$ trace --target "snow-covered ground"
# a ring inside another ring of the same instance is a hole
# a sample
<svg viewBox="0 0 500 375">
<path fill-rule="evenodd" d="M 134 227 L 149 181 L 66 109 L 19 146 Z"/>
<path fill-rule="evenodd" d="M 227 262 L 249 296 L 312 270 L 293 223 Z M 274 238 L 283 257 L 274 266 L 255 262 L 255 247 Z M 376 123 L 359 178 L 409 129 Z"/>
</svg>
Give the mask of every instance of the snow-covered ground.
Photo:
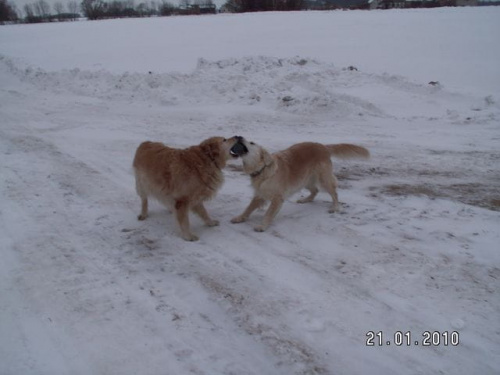
<svg viewBox="0 0 500 375">
<path fill-rule="evenodd" d="M 500 44 L 500 7 L 374 12 L 298 12 L 12 26 L 0 27 L 0 249 L 0 374 L 208 374 L 500 374 L 500 254 L 497 247 L 500 240 Z M 225 170 L 226 183 L 207 208 L 222 225 L 209 229 L 193 216 L 191 229 L 201 237 L 195 244 L 182 241 L 171 213 L 154 203 L 148 221 L 137 222 L 140 207 L 130 165 L 137 144 L 148 138 L 183 148 L 213 135 L 242 135 L 274 151 L 302 141 L 358 143 L 370 149 L 373 158 L 366 162 L 334 161 L 343 212 L 328 215 L 329 197 L 322 192 L 313 204 L 297 205 L 293 196 L 265 234 L 251 230 L 264 211 L 257 212 L 248 223 L 233 225 L 228 221 L 243 210 L 253 194 L 237 160 Z M 459 333 L 460 344 L 423 346 L 423 332 Z M 383 345 L 365 346 L 369 332 L 383 332 Z M 397 332 L 412 332 L 411 345 L 395 346 Z"/>
</svg>

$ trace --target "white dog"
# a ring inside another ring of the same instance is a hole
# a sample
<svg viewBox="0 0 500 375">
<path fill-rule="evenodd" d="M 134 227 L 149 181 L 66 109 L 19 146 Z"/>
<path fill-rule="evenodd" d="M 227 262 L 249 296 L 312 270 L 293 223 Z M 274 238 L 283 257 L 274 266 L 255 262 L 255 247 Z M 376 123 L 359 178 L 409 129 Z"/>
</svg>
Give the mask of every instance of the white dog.
<svg viewBox="0 0 500 375">
<path fill-rule="evenodd" d="M 253 211 L 261 206 L 267 201 L 271 202 L 264 217 L 262 224 L 255 227 L 256 231 L 261 232 L 265 231 L 279 211 L 283 202 L 287 197 L 304 188 L 308 189 L 311 194 L 307 197 L 299 200 L 298 203 L 305 203 L 313 201 L 318 192 L 318 184 L 331 195 L 333 203 L 328 212 L 335 212 L 338 208 L 338 199 L 336 190 L 337 182 L 332 170 L 331 157 L 346 158 L 369 158 L 369 152 L 365 147 L 349 144 L 339 144 L 325 145 L 317 143 L 308 142 L 296 144 L 287 149 L 283 150 L 272 155 L 262 147 L 239 136 L 239 141 L 230 149 L 233 155 L 242 157 L 244 170 L 250 177 L 255 193 L 253 199 L 242 214 L 232 219 L 231 223 L 240 223 L 246 221 Z"/>
</svg>

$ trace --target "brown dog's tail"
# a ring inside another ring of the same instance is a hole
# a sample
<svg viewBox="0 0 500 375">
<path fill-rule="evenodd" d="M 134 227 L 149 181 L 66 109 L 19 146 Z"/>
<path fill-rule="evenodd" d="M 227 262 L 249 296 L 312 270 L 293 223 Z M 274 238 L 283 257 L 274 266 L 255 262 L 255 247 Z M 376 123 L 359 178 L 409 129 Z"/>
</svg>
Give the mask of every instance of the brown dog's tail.
<svg viewBox="0 0 500 375">
<path fill-rule="evenodd" d="M 351 144 L 330 144 L 325 146 L 330 152 L 331 156 L 339 158 L 347 159 L 352 158 L 359 158 L 368 159 L 370 156 L 370 152 L 366 148 L 359 146 Z"/>
</svg>

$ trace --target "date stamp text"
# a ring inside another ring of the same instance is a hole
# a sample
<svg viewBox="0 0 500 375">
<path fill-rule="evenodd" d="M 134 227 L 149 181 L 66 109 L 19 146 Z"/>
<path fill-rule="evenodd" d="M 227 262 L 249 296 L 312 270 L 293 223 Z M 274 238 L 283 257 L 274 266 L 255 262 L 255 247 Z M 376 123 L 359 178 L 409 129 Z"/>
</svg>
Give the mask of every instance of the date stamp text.
<svg viewBox="0 0 500 375">
<path fill-rule="evenodd" d="M 420 334 L 414 334 L 410 331 L 397 331 L 392 334 L 386 334 L 382 331 L 368 331 L 366 334 L 366 346 L 416 346 L 430 347 L 445 346 L 458 346 L 460 342 L 459 332 L 455 331 L 425 331 Z"/>
</svg>

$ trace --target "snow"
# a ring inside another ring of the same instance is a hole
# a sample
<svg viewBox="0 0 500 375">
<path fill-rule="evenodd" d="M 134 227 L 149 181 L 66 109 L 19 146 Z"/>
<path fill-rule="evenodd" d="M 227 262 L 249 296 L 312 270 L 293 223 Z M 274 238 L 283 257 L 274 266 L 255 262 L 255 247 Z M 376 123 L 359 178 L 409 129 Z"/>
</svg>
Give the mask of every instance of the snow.
<svg viewBox="0 0 500 375">
<path fill-rule="evenodd" d="M 499 30 L 500 7 L 368 12 L 297 12 L 7 26 L 0 29 L 0 172 L 0 246 L 0 374 L 461 374 L 496 374 L 500 372 L 500 300 L 499 207 L 500 49 L 494 40 Z M 233 225 L 228 221 L 243 210 L 253 194 L 238 160 L 225 169 L 225 185 L 206 208 L 222 225 L 207 229 L 196 216 L 190 222 L 200 241 L 190 244 L 181 239 L 173 217 L 160 204 L 152 204 L 150 218 L 143 223 L 136 220 L 141 205 L 135 193 L 131 163 L 136 146 L 146 139 L 162 141 L 175 147 L 187 147 L 213 135 L 242 135 L 275 152 L 299 141 L 352 142 L 371 149 L 371 161 L 334 160 L 342 212 L 328 215 L 328 194 L 320 193 L 313 204 L 295 205 L 298 194 L 287 201 L 267 233 L 255 233 L 252 228 L 264 215 L 258 210 L 247 223 Z M 460 332 L 460 345 L 421 346 L 424 331 Z M 381 332 L 391 345 L 366 347 L 368 331 Z M 394 332 L 412 332 L 412 346 L 394 346 Z"/>
</svg>

